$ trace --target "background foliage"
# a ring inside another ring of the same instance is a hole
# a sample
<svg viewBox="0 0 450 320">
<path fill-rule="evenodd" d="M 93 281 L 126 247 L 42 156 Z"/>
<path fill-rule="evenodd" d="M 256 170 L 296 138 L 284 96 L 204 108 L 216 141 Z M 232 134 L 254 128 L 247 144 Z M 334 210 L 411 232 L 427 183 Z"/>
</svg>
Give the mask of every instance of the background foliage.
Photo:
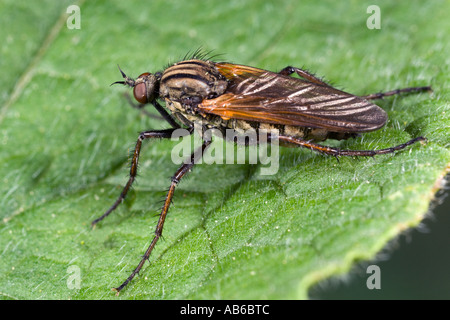
<svg viewBox="0 0 450 320">
<path fill-rule="evenodd" d="M 450 8 L 447 1 L 419 2 L 362 1 L 345 3 L 305 1 L 211 1 L 197 2 L 163 1 L 140 2 L 122 1 L 57 2 L 50 1 L 2 1 L 0 19 L 2 59 L 0 126 L 0 195 L 0 297 L 8 299 L 112 299 L 111 287 L 119 285 L 135 266 L 152 237 L 161 200 L 176 167 L 170 160 L 171 141 L 148 143 L 141 156 L 140 176 L 137 184 L 122 207 L 93 231 L 89 223 L 112 204 L 127 179 L 127 151 L 132 149 L 139 130 L 165 128 L 161 121 L 145 117 L 128 106 L 120 87 L 109 87 L 110 83 L 120 80 L 117 64 L 130 76 L 157 71 L 201 46 L 222 55 L 223 60 L 275 70 L 291 65 L 307 68 L 342 89 L 360 95 L 407 86 L 433 85 L 434 93 L 387 99 L 379 103 L 389 114 L 390 119 L 386 127 L 357 139 L 330 143 L 352 149 L 382 148 L 398 144 L 418 135 L 426 136 L 430 142 L 396 154 L 369 159 L 335 159 L 296 149 L 282 149 L 279 172 L 273 176 L 260 176 L 258 165 L 199 165 L 179 187 L 166 223 L 164 236 L 138 278 L 121 293 L 119 299 L 290 299 L 305 298 L 311 285 L 330 276 L 347 272 L 356 260 L 372 258 L 389 240 L 421 221 L 449 166 L 449 22 L 446 15 Z M 67 29 L 65 9 L 73 3 L 81 7 L 81 29 Z M 371 30 L 366 27 L 367 7 L 376 3 L 381 9 L 381 30 Z M 81 273 L 81 289 L 69 289 L 70 266 L 77 266 Z"/>
</svg>

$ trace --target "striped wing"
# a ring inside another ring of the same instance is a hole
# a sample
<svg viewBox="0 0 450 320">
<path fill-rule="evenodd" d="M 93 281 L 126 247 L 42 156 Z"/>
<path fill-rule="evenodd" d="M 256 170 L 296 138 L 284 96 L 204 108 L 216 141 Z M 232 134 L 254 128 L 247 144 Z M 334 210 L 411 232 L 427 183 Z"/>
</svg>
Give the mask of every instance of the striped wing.
<svg viewBox="0 0 450 320">
<path fill-rule="evenodd" d="M 205 99 L 198 107 L 204 112 L 220 116 L 225 119 L 232 118 L 267 123 L 319 128 L 324 128 L 332 132 L 347 132 L 345 133 L 372 131 L 378 129 L 384 125 L 387 120 L 387 116 L 384 110 L 364 99 L 324 85 L 320 85 L 301 79 L 282 75 L 261 69 L 227 63 L 217 63 L 216 66 L 221 74 L 227 78 L 228 86 L 225 93 L 214 99 Z"/>
</svg>

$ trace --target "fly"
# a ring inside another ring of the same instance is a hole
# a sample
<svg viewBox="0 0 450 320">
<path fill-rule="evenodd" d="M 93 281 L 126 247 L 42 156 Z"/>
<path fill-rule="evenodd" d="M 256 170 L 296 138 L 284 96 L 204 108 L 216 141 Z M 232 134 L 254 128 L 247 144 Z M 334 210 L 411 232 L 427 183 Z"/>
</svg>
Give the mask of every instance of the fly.
<svg viewBox="0 0 450 320">
<path fill-rule="evenodd" d="M 402 93 L 412 93 L 432 90 L 430 86 L 406 88 L 363 96 L 356 96 L 337 89 L 305 70 L 289 66 L 277 73 L 253 67 L 223 62 L 217 63 L 195 54 L 193 58 L 173 64 L 161 72 L 153 73 L 144 73 L 135 79 L 130 78 L 119 68 L 124 80 L 113 84 L 123 84 L 132 88 L 134 97 L 142 105 L 151 104 L 171 127 L 169 129 L 144 131 L 139 134 L 132 157 L 129 179 L 115 203 L 101 216 L 92 222 L 92 227 L 113 212 L 125 198 L 136 177 L 141 147 L 144 140 L 158 138 L 171 138 L 174 131 L 180 128 L 187 128 L 186 135 L 194 133 L 194 124 L 201 122 L 203 127 L 217 129 L 222 132 L 228 129 L 241 130 L 250 128 L 256 130 L 271 128 L 278 130 L 278 134 L 271 138 L 280 140 L 284 145 L 305 147 L 315 151 L 336 157 L 345 156 L 371 156 L 392 153 L 419 141 L 427 141 L 424 137 L 419 136 L 404 143 L 390 148 L 375 150 L 343 150 L 316 143 L 328 139 L 347 139 L 356 136 L 360 133 L 377 130 L 384 126 L 388 118 L 386 112 L 370 101 Z M 201 146 L 178 169 L 173 176 L 157 224 L 154 238 L 137 266 L 127 279 L 118 287 L 113 289 L 118 293 L 131 281 L 144 265 L 162 234 L 164 224 L 176 187 L 180 181 L 192 168 L 211 143 L 211 138 L 205 135 Z M 165 101 L 165 109 L 159 102 Z M 296 73 L 300 78 L 292 77 Z"/>
</svg>

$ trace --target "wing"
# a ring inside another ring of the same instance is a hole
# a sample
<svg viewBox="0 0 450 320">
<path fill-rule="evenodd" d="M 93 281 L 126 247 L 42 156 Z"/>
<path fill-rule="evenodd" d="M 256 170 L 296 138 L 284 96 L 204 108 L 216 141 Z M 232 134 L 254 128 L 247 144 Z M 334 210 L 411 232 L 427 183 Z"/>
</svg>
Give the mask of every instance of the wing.
<svg viewBox="0 0 450 320">
<path fill-rule="evenodd" d="M 320 85 L 301 79 L 287 76 L 256 68 L 226 63 L 217 63 L 216 66 L 220 73 L 226 77 L 229 83 L 225 93 L 214 99 L 206 99 L 198 106 L 203 112 L 220 116 L 225 119 L 232 118 L 259 122 L 307 127 L 324 128 L 332 132 L 361 132 L 377 130 L 387 122 L 387 116 L 384 110 L 364 99 L 336 89 L 330 86 Z"/>
</svg>

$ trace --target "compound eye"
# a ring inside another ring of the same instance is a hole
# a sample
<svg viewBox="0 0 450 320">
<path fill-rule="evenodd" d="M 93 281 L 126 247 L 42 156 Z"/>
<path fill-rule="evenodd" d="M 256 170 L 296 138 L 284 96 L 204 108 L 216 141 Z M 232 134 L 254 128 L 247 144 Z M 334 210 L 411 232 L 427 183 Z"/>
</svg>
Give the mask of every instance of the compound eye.
<svg viewBox="0 0 450 320">
<path fill-rule="evenodd" d="M 137 79 L 143 81 L 134 86 L 133 91 L 134 96 L 137 101 L 143 104 L 149 103 L 148 102 L 146 81 L 150 75 L 150 73 L 146 72 L 147 73 L 142 73 Z"/>
<path fill-rule="evenodd" d="M 141 82 L 134 87 L 133 92 L 134 97 L 139 103 L 146 104 L 148 101 L 147 95 L 146 84 L 143 82 Z"/>
</svg>

